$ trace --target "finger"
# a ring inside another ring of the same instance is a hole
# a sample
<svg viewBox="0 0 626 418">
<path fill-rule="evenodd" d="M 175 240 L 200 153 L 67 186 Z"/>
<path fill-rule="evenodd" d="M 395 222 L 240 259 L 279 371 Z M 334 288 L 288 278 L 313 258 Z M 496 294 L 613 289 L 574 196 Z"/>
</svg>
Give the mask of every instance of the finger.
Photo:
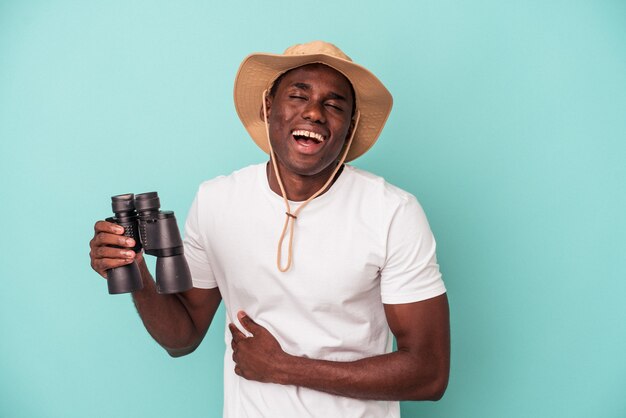
<svg viewBox="0 0 626 418">
<path fill-rule="evenodd" d="M 130 248 L 134 247 L 135 243 L 134 239 L 127 237 L 114 234 L 106 232 L 100 232 L 94 237 L 93 241 L 93 245 L 96 246 L 110 245 Z"/>
<path fill-rule="evenodd" d="M 115 268 L 124 266 L 129 264 L 133 262 L 133 260 L 123 259 L 118 259 L 105 258 L 101 259 L 95 260 L 92 263 L 92 268 L 105 277 L 106 277 L 106 271 L 112 269 L 110 268 Z"/>
<path fill-rule="evenodd" d="M 110 247 L 106 246 L 98 246 L 93 249 L 90 253 L 92 259 L 110 258 L 125 259 L 134 259 L 136 255 L 134 251 L 121 248 Z"/>
<path fill-rule="evenodd" d="M 251 319 L 244 311 L 239 311 L 237 315 L 238 318 L 243 327 L 248 331 L 254 335 L 254 331 L 258 331 L 259 328 L 261 328 L 258 324 Z"/>
<path fill-rule="evenodd" d="M 121 226 L 114 223 L 109 222 L 105 221 L 99 221 L 94 224 L 94 229 L 96 233 L 103 232 L 115 234 L 120 235 L 124 233 L 124 228 Z"/>
<path fill-rule="evenodd" d="M 237 342 L 246 337 L 245 336 L 233 323 L 229 323 L 229 329 L 232 335 L 233 339 L 233 341 Z"/>
<path fill-rule="evenodd" d="M 236 375 L 237 374 L 239 376 L 244 377 L 243 374 L 242 370 L 241 369 L 237 364 L 234 369 Z"/>
<path fill-rule="evenodd" d="M 239 342 L 239 338 L 235 336 L 235 333 L 239 331 L 232 325 L 234 324 L 230 324 L 229 323 L 228 328 L 230 331 L 232 337 L 230 340 L 230 348 L 232 348 L 234 352 Z"/>
</svg>

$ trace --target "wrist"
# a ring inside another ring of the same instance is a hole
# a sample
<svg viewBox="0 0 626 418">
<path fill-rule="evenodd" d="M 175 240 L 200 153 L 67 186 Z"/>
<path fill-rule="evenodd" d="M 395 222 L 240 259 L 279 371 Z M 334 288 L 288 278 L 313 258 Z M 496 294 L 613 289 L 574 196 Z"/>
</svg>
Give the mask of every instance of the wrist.
<svg viewBox="0 0 626 418">
<path fill-rule="evenodd" d="M 276 362 L 275 379 L 275 383 L 283 385 L 293 385 L 291 375 L 297 365 L 299 358 L 289 354 L 283 351 L 283 355 Z"/>
</svg>

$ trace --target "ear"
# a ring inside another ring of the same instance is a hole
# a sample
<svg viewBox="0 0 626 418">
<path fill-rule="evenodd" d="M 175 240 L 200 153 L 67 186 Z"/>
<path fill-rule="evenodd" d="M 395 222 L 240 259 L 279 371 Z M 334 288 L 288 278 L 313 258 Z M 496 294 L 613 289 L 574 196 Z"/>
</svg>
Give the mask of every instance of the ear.
<svg viewBox="0 0 626 418">
<path fill-rule="evenodd" d="M 271 105 L 273 100 L 274 99 L 267 94 L 265 96 L 266 109 L 267 111 L 267 116 L 269 117 L 271 113 Z M 261 120 L 261 121 L 265 121 L 263 109 L 263 108 L 262 104 L 259 111 L 259 116 Z"/>
</svg>

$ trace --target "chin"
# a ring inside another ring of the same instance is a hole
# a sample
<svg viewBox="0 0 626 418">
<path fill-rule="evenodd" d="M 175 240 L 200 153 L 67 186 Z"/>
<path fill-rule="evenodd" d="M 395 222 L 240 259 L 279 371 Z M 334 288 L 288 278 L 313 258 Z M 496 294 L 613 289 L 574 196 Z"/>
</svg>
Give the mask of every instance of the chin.
<svg viewBox="0 0 626 418">
<path fill-rule="evenodd" d="M 297 167 L 292 167 L 289 171 L 300 176 L 314 176 L 319 174 L 324 171 L 324 169 L 319 167 L 304 167 L 301 166 Z"/>
<path fill-rule="evenodd" d="M 319 175 L 327 171 L 328 171 L 329 175 L 336 166 L 338 157 L 334 158 L 325 155 L 304 155 L 297 153 L 291 153 L 284 158 L 280 158 L 277 154 L 278 161 L 280 162 L 281 168 L 290 173 L 300 176 L 307 177 Z"/>
<path fill-rule="evenodd" d="M 311 167 L 302 167 L 293 172 L 301 176 L 316 176 L 325 173 L 329 175 L 336 166 L 335 162 L 327 165 Z"/>
</svg>

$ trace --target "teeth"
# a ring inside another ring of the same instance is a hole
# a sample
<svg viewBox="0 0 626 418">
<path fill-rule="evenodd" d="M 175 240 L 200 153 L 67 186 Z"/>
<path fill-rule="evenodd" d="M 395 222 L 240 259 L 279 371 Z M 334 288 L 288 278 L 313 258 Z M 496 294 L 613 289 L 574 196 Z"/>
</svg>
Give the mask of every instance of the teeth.
<svg viewBox="0 0 626 418">
<path fill-rule="evenodd" d="M 324 137 L 320 134 L 313 132 L 305 130 L 297 130 L 293 131 L 293 136 L 300 136 L 310 138 L 315 140 L 318 142 L 322 142 L 324 141 Z"/>
</svg>

